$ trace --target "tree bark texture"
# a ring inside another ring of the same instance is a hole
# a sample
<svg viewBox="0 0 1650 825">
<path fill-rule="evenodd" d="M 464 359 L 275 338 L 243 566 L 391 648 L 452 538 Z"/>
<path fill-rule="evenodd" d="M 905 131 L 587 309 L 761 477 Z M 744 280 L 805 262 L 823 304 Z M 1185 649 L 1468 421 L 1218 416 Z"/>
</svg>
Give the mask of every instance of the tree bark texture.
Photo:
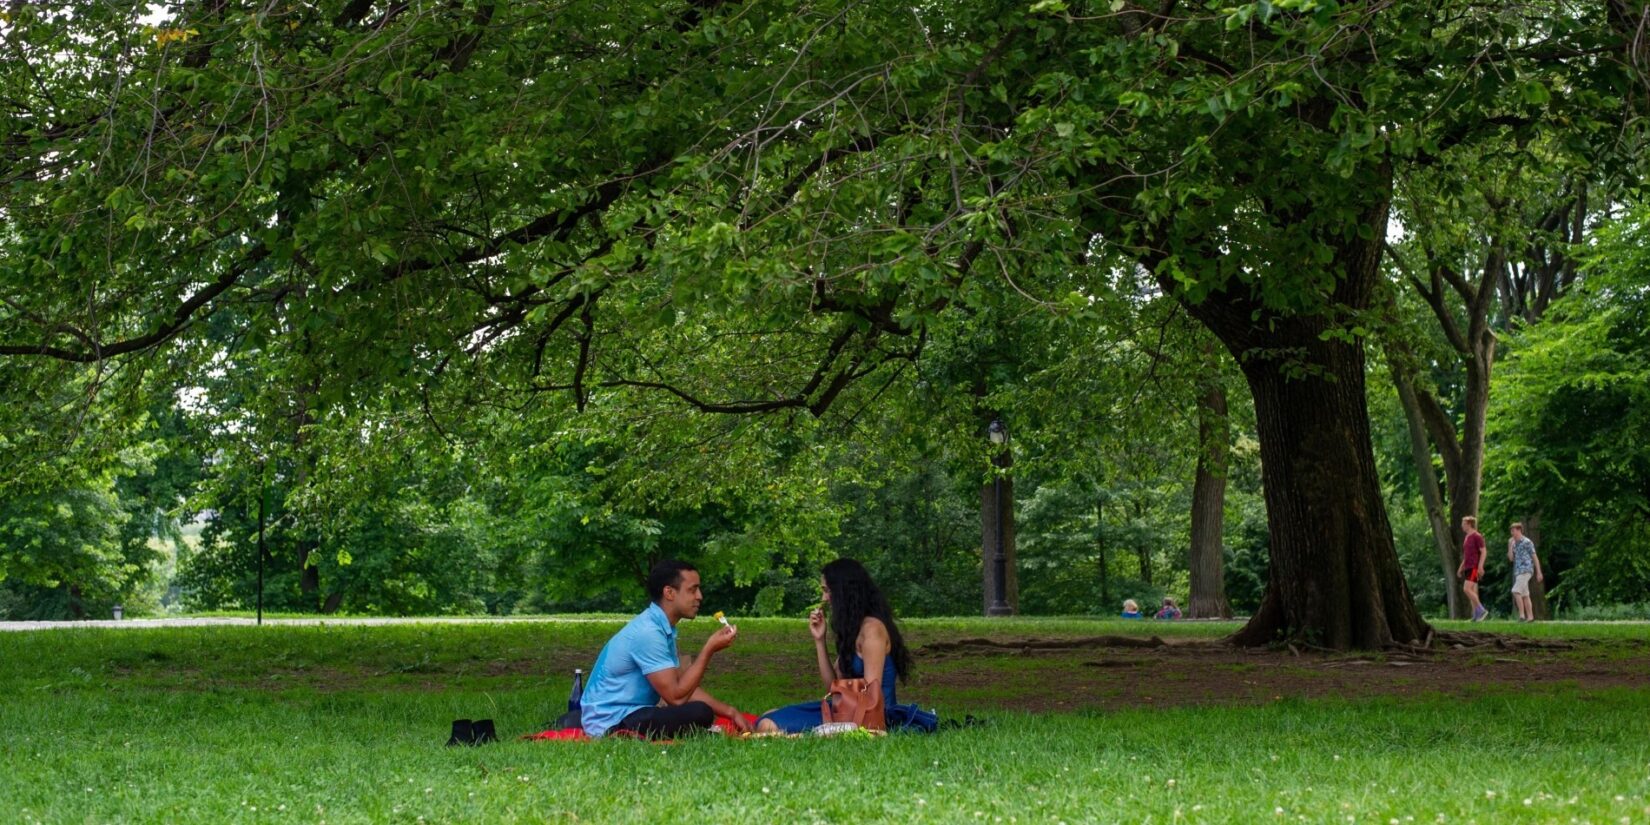
<svg viewBox="0 0 1650 825">
<path fill-rule="evenodd" d="M 1192 496 L 1191 531 L 1189 562 L 1190 596 L 1187 605 L 1187 616 L 1194 618 L 1229 618 L 1232 613 L 1224 590 L 1222 533 L 1229 452 L 1229 431 L 1225 390 L 1218 382 L 1210 382 L 1198 399 L 1199 451 Z"/>
<path fill-rule="evenodd" d="M 1241 644 L 1264 644 L 1283 638 L 1297 638 L 1332 649 L 1369 648 L 1423 641 L 1429 628 L 1416 610 L 1400 567 L 1385 509 L 1369 437 L 1361 348 L 1344 342 L 1302 340 L 1314 363 L 1329 374 L 1293 378 L 1276 362 L 1252 359 L 1243 369 L 1254 393 L 1270 536 L 1270 577 L 1260 610 L 1235 639 Z"/>
</svg>

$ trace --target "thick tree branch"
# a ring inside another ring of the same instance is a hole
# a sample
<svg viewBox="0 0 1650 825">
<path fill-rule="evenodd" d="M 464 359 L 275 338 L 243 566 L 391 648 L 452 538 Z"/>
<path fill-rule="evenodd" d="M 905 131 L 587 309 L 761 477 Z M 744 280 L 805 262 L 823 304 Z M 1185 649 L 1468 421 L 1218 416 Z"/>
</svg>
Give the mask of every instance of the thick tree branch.
<svg viewBox="0 0 1650 825">
<path fill-rule="evenodd" d="M 39 356 L 80 363 L 93 363 L 122 355 L 147 349 L 170 340 L 190 324 L 197 312 L 233 286 L 252 268 L 268 256 L 268 250 L 259 244 L 216 280 L 182 302 L 165 322 L 146 335 L 106 344 L 96 340 L 83 333 L 76 334 L 88 342 L 85 350 L 71 350 L 52 346 L 43 341 L 38 345 L 16 344 L 0 344 L 0 356 Z"/>
</svg>

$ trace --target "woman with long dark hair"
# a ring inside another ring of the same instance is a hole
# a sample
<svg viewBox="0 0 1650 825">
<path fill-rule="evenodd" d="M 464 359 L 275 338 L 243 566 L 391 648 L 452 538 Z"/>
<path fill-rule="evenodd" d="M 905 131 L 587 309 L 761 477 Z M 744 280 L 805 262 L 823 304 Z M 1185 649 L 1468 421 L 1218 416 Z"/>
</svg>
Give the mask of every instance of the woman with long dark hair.
<svg viewBox="0 0 1650 825">
<path fill-rule="evenodd" d="M 809 615 L 809 630 L 813 640 L 818 671 L 823 687 L 828 690 L 836 678 L 864 678 L 882 692 L 889 730 L 912 726 L 931 729 L 933 715 L 921 713 L 916 705 L 900 706 L 896 703 L 895 681 L 906 681 L 912 669 L 911 658 L 886 598 L 860 562 L 844 558 L 826 564 L 821 571 L 822 598 L 830 613 L 817 608 Z M 804 732 L 822 724 L 821 703 L 817 700 L 779 708 L 760 717 L 757 732 Z M 834 661 L 825 644 L 828 625 L 836 650 Z"/>
</svg>

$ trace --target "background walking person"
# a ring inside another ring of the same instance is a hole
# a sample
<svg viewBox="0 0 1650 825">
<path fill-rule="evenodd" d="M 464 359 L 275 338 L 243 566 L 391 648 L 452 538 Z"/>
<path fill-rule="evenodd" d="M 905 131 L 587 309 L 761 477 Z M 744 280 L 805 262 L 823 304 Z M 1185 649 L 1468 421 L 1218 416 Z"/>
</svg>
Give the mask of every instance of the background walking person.
<svg viewBox="0 0 1650 825">
<path fill-rule="evenodd" d="M 1539 559 L 1532 541 L 1524 535 L 1522 524 L 1516 522 L 1511 525 L 1511 535 L 1509 541 L 1508 557 L 1513 566 L 1514 582 L 1511 591 L 1520 622 L 1534 622 L 1533 608 L 1529 587 L 1532 576 L 1538 583 L 1543 580 Z"/>
<path fill-rule="evenodd" d="M 1462 526 L 1467 535 L 1463 543 L 1462 561 L 1456 575 L 1463 579 L 1462 588 L 1472 606 L 1472 622 L 1480 621 L 1488 615 L 1488 611 L 1482 605 L 1479 593 L 1479 583 L 1482 577 L 1486 553 L 1486 542 L 1477 529 L 1477 519 L 1473 516 L 1467 516 L 1462 518 Z"/>
</svg>

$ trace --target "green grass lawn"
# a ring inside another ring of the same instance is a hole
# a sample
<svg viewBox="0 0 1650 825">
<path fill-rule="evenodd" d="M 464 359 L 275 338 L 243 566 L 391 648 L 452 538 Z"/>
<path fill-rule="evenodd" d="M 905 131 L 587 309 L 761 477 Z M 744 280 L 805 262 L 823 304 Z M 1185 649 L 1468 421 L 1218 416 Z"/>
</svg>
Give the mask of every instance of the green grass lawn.
<svg viewBox="0 0 1650 825">
<path fill-rule="evenodd" d="M 991 717 L 987 728 L 870 741 L 697 739 L 672 744 L 506 742 L 474 749 L 442 748 L 450 719 L 491 716 L 504 736 L 528 732 L 563 708 L 572 667 L 588 664 L 617 621 L 530 624 L 58 630 L 0 635 L 0 822 L 827 822 L 876 821 L 963 822 L 1650 822 L 1650 684 L 1587 690 L 1560 681 L 1532 688 L 1488 684 L 1467 696 L 1292 699 L 1260 704 L 1038 714 L 1002 708 L 1036 695 L 1060 660 L 1019 668 L 1013 656 L 983 658 L 973 670 L 989 691 L 918 684 L 902 688 L 902 699 Z M 738 646 L 713 665 L 710 689 L 751 711 L 815 695 L 803 626 L 800 620 L 746 620 Z M 967 637 L 1078 636 L 1125 632 L 1217 636 L 1233 625 L 1128 623 L 1077 619 L 992 621 L 970 619 L 909 621 L 914 645 Z M 1650 639 L 1646 626 L 1538 625 L 1531 631 L 1544 636 Z M 683 650 L 694 650 L 711 623 L 683 625 Z M 1250 667 L 1215 668 L 1209 679 L 1240 679 Z M 1553 666 L 1587 666 L 1586 653 L 1553 658 Z"/>
</svg>

